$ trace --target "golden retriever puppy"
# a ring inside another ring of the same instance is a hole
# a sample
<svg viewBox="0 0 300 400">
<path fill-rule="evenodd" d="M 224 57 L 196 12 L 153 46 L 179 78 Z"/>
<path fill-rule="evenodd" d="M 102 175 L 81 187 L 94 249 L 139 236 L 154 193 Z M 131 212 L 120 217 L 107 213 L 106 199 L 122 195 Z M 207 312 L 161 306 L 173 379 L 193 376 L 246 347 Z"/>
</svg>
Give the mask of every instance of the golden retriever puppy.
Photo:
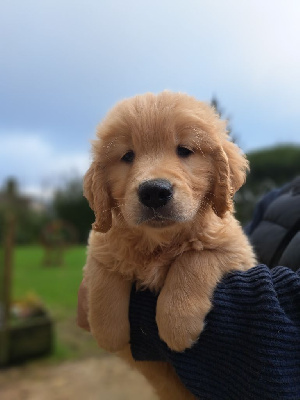
<svg viewBox="0 0 300 400">
<path fill-rule="evenodd" d="M 229 140 L 226 130 L 226 124 L 210 106 L 184 94 L 165 91 L 157 95 L 150 93 L 122 101 L 111 110 L 99 127 L 96 139 L 93 143 L 93 161 L 84 179 L 84 193 L 95 213 L 95 221 L 89 240 L 87 261 L 84 272 L 88 290 L 89 313 L 88 317 L 92 334 L 103 349 L 117 353 L 141 371 L 153 385 L 161 399 L 190 399 L 194 398 L 182 385 L 170 365 L 162 362 L 133 362 L 129 349 L 130 331 L 128 315 L 131 286 L 134 282 L 139 288 L 148 288 L 159 293 L 156 312 L 156 319 L 160 337 L 173 350 L 181 352 L 194 344 L 204 327 L 204 320 L 211 307 L 211 301 L 214 290 L 223 275 L 233 270 L 247 270 L 256 264 L 254 254 L 239 224 L 233 215 L 233 196 L 243 183 L 248 164 L 236 145 Z"/>
</svg>

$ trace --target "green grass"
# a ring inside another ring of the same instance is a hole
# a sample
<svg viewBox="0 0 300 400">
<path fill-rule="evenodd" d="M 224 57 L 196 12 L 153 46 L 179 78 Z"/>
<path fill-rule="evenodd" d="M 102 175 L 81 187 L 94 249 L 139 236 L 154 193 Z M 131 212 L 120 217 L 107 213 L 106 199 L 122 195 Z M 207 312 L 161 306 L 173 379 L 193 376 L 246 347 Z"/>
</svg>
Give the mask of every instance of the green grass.
<svg viewBox="0 0 300 400">
<path fill-rule="evenodd" d="M 70 310 L 76 308 L 77 298 L 77 291 L 82 278 L 82 269 L 85 263 L 86 253 L 85 246 L 79 246 L 71 248 L 65 251 L 63 265 L 59 266 L 43 266 L 44 249 L 38 246 L 19 246 L 16 250 L 14 259 L 13 282 L 13 298 L 18 299 L 24 297 L 27 293 L 32 292 L 38 295 L 46 306 L 56 315 L 63 315 L 68 314 Z"/>
<path fill-rule="evenodd" d="M 82 277 L 82 270 L 85 263 L 86 255 L 86 246 L 75 246 L 66 250 L 63 259 L 63 264 L 60 266 L 43 266 L 44 250 L 41 246 L 18 246 L 15 251 L 12 279 L 12 297 L 15 301 L 21 299 L 32 293 L 40 299 L 55 321 L 55 350 L 50 360 L 55 362 L 61 360 L 97 354 L 99 351 L 95 342 L 91 336 L 76 326 L 77 293 Z"/>
</svg>

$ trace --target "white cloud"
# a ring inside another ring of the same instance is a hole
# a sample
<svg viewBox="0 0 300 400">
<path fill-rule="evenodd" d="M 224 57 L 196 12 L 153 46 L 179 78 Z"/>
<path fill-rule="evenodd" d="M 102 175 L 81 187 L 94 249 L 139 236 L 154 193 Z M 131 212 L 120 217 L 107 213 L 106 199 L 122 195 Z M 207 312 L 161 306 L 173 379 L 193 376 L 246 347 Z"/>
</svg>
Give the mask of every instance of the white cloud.
<svg viewBox="0 0 300 400">
<path fill-rule="evenodd" d="M 30 155 L 34 154 L 40 157 L 43 157 L 51 152 L 51 146 L 40 138 L 38 134 L 32 134 L 16 133 L 14 132 L 10 134 L 2 134 L 1 138 L 0 157 L 13 157 L 14 160 L 20 159 L 21 160 L 26 158 Z"/>
<path fill-rule="evenodd" d="M 75 152 L 65 153 L 60 152 L 38 134 L 14 133 L 7 135 L 0 135 L 0 183 L 3 183 L 7 177 L 15 177 L 18 181 L 23 192 L 28 194 L 37 195 L 44 197 L 48 197 L 52 194 L 55 187 L 64 180 L 74 175 L 82 176 L 87 170 L 89 163 L 89 155 L 84 153 Z"/>
</svg>

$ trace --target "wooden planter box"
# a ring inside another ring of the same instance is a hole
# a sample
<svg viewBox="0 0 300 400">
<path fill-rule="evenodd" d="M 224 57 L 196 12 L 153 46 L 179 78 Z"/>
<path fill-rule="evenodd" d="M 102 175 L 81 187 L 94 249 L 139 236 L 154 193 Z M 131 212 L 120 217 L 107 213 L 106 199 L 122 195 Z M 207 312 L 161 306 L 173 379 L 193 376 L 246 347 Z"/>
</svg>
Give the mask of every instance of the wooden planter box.
<svg viewBox="0 0 300 400">
<path fill-rule="evenodd" d="M 22 321 L 12 325 L 7 329 L 0 331 L 0 367 L 18 363 L 25 361 L 29 359 L 50 354 L 53 348 L 53 323 L 49 316 L 47 314 L 39 316 L 27 318 Z"/>
</svg>

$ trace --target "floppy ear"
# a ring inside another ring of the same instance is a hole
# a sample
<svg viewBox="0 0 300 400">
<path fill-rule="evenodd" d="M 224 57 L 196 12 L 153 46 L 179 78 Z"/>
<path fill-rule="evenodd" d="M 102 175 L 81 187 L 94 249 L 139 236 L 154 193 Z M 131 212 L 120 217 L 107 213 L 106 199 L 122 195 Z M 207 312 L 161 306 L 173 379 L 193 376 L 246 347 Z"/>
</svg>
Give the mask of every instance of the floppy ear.
<svg viewBox="0 0 300 400">
<path fill-rule="evenodd" d="M 104 168 L 99 165 L 94 161 L 85 175 L 84 180 L 84 195 L 87 199 L 91 208 L 92 208 L 95 214 L 95 222 L 92 226 L 94 230 L 105 233 L 111 228 L 112 223 L 111 204 L 111 200 L 108 191 L 106 187 L 104 176 Z"/>
<path fill-rule="evenodd" d="M 217 174 L 217 181 L 215 185 L 215 189 L 212 204 L 213 210 L 221 219 L 228 210 L 232 211 L 233 207 L 233 196 L 238 189 L 245 183 L 246 173 L 249 168 L 247 160 L 238 147 L 233 143 L 227 140 L 223 142 L 223 147 L 219 147 L 216 152 Z"/>
<path fill-rule="evenodd" d="M 231 210 L 232 206 L 232 202 L 231 199 L 232 195 L 230 185 L 230 176 L 228 160 L 227 156 L 222 147 L 218 147 L 216 151 L 215 159 L 216 163 L 216 172 L 217 178 L 215 184 L 214 192 L 212 202 L 212 206 L 213 210 L 218 217 L 222 218 L 226 211 Z"/>
</svg>

